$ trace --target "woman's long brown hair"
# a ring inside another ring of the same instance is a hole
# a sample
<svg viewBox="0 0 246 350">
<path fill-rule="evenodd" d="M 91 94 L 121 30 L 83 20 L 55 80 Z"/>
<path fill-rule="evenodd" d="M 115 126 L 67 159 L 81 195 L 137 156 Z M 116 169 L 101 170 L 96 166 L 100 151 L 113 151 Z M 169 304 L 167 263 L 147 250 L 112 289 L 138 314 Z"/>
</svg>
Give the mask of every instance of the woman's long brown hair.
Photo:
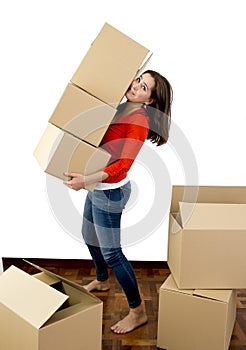
<svg viewBox="0 0 246 350">
<path fill-rule="evenodd" d="M 149 73 L 155 80 L 155 86 L 153 90 L 151 96 L 155 100 L 152 104 L 146 106 L 146 110 L 150 118 L 150 127 L 149 132 L 147 137 L 150 141 L 158 146 L 165 144 L 168 140 L 171 121 L 171 106 L 172 102 L 173 94 L 172 88 L 168 80 L 159 73 L 155 71 L 151 70 L 146 70 L 143 74 Z"/>
</svg>

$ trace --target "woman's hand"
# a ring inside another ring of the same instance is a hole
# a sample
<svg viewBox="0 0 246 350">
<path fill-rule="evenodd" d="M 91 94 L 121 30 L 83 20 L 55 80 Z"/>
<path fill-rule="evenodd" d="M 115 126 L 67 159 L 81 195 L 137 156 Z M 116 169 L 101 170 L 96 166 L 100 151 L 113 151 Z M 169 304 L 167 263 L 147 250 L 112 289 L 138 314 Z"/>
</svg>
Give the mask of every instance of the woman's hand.
<svg viewBox="0 0 246 350">
<path fill-rule="evenodd" d="M 75 173 L 64 173 L 65 176 L 71 177 L 71 180 L 66 181 L 62 182 L 68 187 L 73 190 L 77 191 L 83 188 L 85 188 L 86 184 L 85 183 L 85 176 L 81 174 Z"/>
<path fill-rule="evenodd" d="M 77 191 L 81 189 L 85 189 L 87 185 L 90 185 L 98 182 L 107 179 L 109 175 L 103 171 L 99 171 L 99 172 L 89 175 L 85 175 L 87 176 L 77 173 L 67 173 L 69 172 L 64 173 L 65 176 L 70 177 L 71 177 L 71 180 L 66 181 L 62 182 L 68 187 L 73 190 Z"/>
</svg>

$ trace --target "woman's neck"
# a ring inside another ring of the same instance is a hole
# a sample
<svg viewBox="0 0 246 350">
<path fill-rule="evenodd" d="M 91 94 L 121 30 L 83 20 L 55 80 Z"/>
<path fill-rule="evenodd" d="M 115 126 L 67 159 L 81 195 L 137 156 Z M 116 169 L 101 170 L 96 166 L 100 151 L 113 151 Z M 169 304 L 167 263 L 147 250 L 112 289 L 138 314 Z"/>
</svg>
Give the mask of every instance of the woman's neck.
<svg viewBox="0 0 246 350">
<path fill-rule="evenodd" d="M 136 110 L 142 108 L 142 103 L 139 103 L 127 101 L 125 104 L 124 109 L 123 107 L 122 113 L 126 115 L 127 114 L 131 113 Z"/>
<path fill-rule="evenodd" d="M 121 118 L 122 117 L 131 113 L 134 111 L 139 109 L 142 108 L 142 104 L 140 103 L 136 103 L 128 101 L 120 105 L 119 109 L 115 115 L 112 122 L 114 122 Z"/>
</svg>

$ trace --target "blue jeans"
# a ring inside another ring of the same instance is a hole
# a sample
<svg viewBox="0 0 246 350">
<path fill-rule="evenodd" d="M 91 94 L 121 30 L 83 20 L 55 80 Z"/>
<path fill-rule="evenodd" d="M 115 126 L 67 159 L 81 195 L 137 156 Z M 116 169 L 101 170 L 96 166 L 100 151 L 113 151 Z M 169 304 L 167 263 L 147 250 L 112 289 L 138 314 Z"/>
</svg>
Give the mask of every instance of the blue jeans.
<svg viewBox="0 0 246 350">
<path fill-rule="evenodd" d="M 83 237 L 87 245 L 95 265 L 97 280 L 104 281 L 108 279 L 108 266 L 112 269 L 117 279 L 126 295 L 128 302 L 130 308 L 135 308 L 141 304 L 141 299 L 136 278 L 132 266 L 123 253 L 120 242 L 120 225 L 122 212 L 130 196 L 131 190 L 131 185 L 129 181 L 128 183 L 119 188 L 106 190 L 94 190 L 94 192 L 88 192 L 85 203 L 83 216 L 82 233 Z"/>
</svg>

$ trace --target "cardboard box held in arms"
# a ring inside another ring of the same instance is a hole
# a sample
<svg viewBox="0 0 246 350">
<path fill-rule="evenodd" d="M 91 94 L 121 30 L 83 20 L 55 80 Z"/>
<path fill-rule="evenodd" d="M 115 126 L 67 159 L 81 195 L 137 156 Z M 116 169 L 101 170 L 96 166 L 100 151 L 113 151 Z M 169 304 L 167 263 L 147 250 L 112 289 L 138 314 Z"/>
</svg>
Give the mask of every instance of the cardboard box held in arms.
<svg viewBox="0 0 246 350">
<path fill-rule="evenodd" d="M 85 175 L 100 171 L 110 159 L 110 155 L 102 149 L 94 147 L 91 145 L 63 131 L 52 124 L 48 124 L 35 150 L 34 154 L 42 169 L 49 174 L 61 179 L 65 180 L 68 178 L 62 173 L 69 172 L 81 173 Z M 89 191 L 94 189 L 94 185 L 86 187 Z"/>
<path fill-rule="evenodd" d="M 69 134 L 92 145 L 96 151 L 106 131 L 116 112 L 115 108 L 122 100 L 131 82 L 141 70 L 143 70 L 151 56 L 150 51 L 138 43 L 110 25 L 106 23 L 105 24 L 89 49 L 66 88 L 48 122 L 54 125 Z M 69 157 L 74 159 L 70 167 L 70 171 L 75 172 L 81 168 L 79 153 L 84 160 L 87 156 L 90 161 L 91 152 L 87 153 L 88 147 L 82 147 L 82 143 L 78 142 L 81 146 L 76 150 L 78 157 L 73 157 L 72 152 Z M 49 174 L 61 178 L 61 174 L 67 169 L 62 169 L 61 157 L 57 158 L 57 152 L 52 155 L 52 161 L 56 168 L 52 167 L 52 173 L 49 166 L 42 167 Z M 92 171 L 97 171 L 103 169 L 107 164 L 109 157 L 105 157 L 105 153 L 97 152 L 99 163 L 95 163 Z M 45 147 L 44 153 L 47 153 L 47 148 L 41 139 L 37 150 L 35 150 L 34 155 L 40 164 L 43 158 L 43 153 L 42 148 Z M 64 135 L 63 142 L 63 146 L 57 146 L 66 150 L 65 142 L 68 142 Z M 90 186 L 89 190 L 93 190 L 94 186 Z M 78 159 L 75 165 L 74 158 Z M 69 156 L 68 150 L 65 156 Z M 57 145 L 57 140 L 53 140 Z"/>
<path fill-rule="evenodd" d="M 182 289 L 237 289 L 246 288 L 246 260 L 245 256 L 246 238 L 246 187 L 234 186 L 225 187 L 221 186 L 173 186 L 169 223 L 168 252 L 168 265 L 178 287 Z"/>
<path fill-rule="evenodd" d="M 92 96 L 81 89 L 70 83 L 69 83 L 66 88 L 49 120 L 49 123 L 53 124 L 76 137 L 98 147 L 106 131 L 116 112 L 114 108 L 104 103 L 98 99 Z"/>
<path fill-rule="evenodd" d="M 149 50 L 126 35 L 113 27 L 106 22 L 91 46 L 71 79 L 71 82 L 107 104 L 117 107 L 123 98 L 131 82 L 144 68 L 148 62 L 152 54 Z"/>
<path fill-rule="evenodd" d="M 182 290 L 178 288 L 171 274 L 160 288 L 159 301 L 158 330 L 157 341 L 157 346 L 164 349 L 171 350 L 228 350 L 231 337 L 235 321 L 236 313 L 236 290 Z"/>
<path fill-rule="evenodd" d="M 14 266 L 7 269 L 0 277 L 0 349 L 4 350 L 52 350 L 56 349 L 63 350 L 79 350 L 83 349 L 90 350 L 101 350 L 102 334 L 102 314 L 103 302 L 80 286 L 65 279 L 51 272 L 32 264 L 36 268 L 42 272 L 32 276 Z"/>
</svg>

